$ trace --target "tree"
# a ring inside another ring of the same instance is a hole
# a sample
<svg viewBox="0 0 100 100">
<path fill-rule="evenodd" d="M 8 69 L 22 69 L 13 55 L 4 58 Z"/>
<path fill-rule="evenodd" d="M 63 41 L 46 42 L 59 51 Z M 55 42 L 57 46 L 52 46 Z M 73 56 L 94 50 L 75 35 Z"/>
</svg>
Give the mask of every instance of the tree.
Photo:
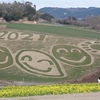
<svg viewBox="0 0 100 100">
<path fill-rule="evenodd" d="M 68 20 L 75 21 L 78 19 L 74 18 L 76 17 L 70 16 L 69 15 Z"/>
<path fill-rule="evenodd" d="M 51 19 L 55 18 L 51 15 L 47 13 L 45 13 L 43 14 L 39 17 L 45 20 L 51 21 Z"/>
<path fill-rule="evenodd" d="M 26 2 L 25 5 L 25 16 L 28 16 L 30 14 L 35 15 L 36 13 L 36 12 L 35 8 L 31 6 L 33 4 L 30 2 Z"/>
<path fill-rule="evenodd" d="M 0 17 L 2 17 L 7 21 L 13 21 L 11 20 L 18 21 L 20 19 L 25 18 L 23 17 L 27 17 L 31 20 L 35 19 L 34 18 L 35 13 L 36 15 L 36 10 L 33 6 L 32 8 L 32 3 L 30 2 L 26 2 L 25 4 L 23 3 L 19 3 L 21 2 L 14 1 L 12 4 L 8 3 L 3 3 L 1 4 L 0 2 Z"/>
<path fill-rule="evenodd" d="M 10 13 L 13 17 L 13 20 L 17 21 L 17 20 L 21 19 L 24 15 L 24 5 L 18 2 L 16 2 L 12 4 L 10 9 Z"/>
</svg>

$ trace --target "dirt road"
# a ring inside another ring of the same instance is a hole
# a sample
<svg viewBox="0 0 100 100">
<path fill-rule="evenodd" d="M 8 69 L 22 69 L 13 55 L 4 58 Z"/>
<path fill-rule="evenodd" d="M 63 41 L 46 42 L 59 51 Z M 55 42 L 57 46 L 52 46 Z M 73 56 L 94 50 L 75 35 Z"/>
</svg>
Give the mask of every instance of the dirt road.
<svg viewBox="0 0 100 100">
<path fill-rule="evenodd" d="M 0 100 L 100 100 L 100 92 L 96 93 L 87 93 L 73 94 L 59 95 L 50 95 L 46 96 L 48 95 L 44 96 L 36 96 L 28 97 L 24 97 L 10 98 L 0 98 Z"/>
</svg>

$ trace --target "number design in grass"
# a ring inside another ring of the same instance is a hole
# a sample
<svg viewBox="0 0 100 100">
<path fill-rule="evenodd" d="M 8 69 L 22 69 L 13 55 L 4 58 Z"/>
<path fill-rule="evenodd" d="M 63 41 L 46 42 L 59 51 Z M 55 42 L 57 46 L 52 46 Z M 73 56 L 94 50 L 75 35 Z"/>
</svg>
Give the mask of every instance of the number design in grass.
<svg viewBox="0 0 100 100">
<path fill-rule="evenodd" d="M 2 46 L 0 46 L 0 70 L 3 69 L 5 69 L 11 67 L 11 66 L 13 63 L 13 59 L 11 55 L 11 54 L 8 49 Z"/>
<path fill-rule="evenodd" d="M 52 77 L 59 78 L 66 77 L 66 73 L 63 68 L 64 67 L 60 67 L 60 66 L 54 58 L 48 54 L 45 53 L 40 51 L 34 50 L 21 50 L 16 56 L 16 61 L 19 66 L 20 69 L 30 74 L 33 74 L 39 76 L 51 77 L 52 79 Z"/>
<path fill-rule="evenodd" d="M 56 58 L 62 62 L 66 64 L 71 65 L 78 67 L 83 66 L 91 65 L 94 61 L 93 57 L 80 48 L 75 46 L 67 45 L 54 45 L 52 49 L 52 52 L 55 58 Z"/>
</svg>

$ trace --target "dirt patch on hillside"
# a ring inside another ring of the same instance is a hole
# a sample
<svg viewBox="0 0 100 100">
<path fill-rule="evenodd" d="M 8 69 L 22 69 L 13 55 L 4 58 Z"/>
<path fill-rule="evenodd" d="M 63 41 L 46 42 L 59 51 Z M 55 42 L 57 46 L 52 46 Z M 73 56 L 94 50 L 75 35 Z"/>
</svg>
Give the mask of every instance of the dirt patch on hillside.
<svg viewBox="0 0 100 100">
<path fill-rule="evenodd" d="M 87 74 L 80 78 L 75 80 L 70 81 L 70 83 L 97 83 L 97 80 L 100 76 L 100 70 Z"/>
</svg>

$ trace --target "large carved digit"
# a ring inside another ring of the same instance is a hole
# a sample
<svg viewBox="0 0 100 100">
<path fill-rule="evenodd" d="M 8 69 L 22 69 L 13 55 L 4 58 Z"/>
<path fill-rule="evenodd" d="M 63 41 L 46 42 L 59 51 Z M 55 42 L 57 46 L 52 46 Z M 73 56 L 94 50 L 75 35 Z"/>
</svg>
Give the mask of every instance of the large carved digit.
<svg viewBox="0 0 100 100">
<path fill-rule="evenodd" d="M 8 32 L 1 32 L 0 35 L 0 39 L 5 39 L 5 37 L 7 33 Z"/>
<path fill-rule="evenodd" d="M 14 40 L 18 39 L 18 33 L 17 32 L 13 32 L 8 34 L 8 39 L 10 40 Z"/>
<path fill-rule="evenodd" d="M 24 37 L 24 35 L 26 36 L 21 39 L 23 40 L 33 40 L 33 34 L 28 34 L 30 33 L 26 34 L 22 34 Z"/>
</svg>

